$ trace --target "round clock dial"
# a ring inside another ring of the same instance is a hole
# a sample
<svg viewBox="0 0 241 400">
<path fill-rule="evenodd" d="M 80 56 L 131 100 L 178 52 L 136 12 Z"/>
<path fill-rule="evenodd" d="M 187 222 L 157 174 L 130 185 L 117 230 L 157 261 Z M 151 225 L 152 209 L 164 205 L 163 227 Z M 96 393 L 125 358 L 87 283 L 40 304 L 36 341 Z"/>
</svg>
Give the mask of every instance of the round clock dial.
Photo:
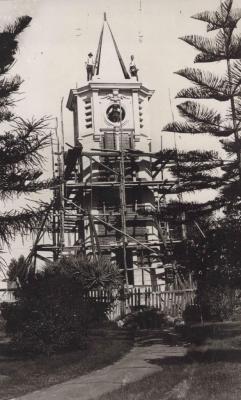
<svg viewBox="0 0 241 400">
<path fill-rule="evenodd" d="M 113 104 L 109 106 L 106 111 L 106 115 L 109 121 L 113 123 L 117 123 L 123 121 L 125 117 L 125 111 L 123 107 L 122 107 L 118 104 Z"/>
</svg>

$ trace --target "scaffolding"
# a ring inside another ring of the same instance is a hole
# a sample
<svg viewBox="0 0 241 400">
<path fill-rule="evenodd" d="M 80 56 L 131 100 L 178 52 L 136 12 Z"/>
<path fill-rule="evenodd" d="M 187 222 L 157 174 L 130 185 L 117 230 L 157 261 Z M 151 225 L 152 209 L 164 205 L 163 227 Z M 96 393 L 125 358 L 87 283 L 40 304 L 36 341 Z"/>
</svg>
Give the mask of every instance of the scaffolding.
<svg viewBox="0 0 241 400">
<path fill-rule="evenodd" d="M 165 202 L 166 194 L 174 192 L 179 183 L 176 179 L 164 179 L 163 170 L 176 162 L 176 150 L 170 150 L 160 151 L 155 153 L 142 151 L 123 147 L 122 129 L 120 125 L 120 146 L 119 150 L 104 148 L 85 151 L 80 144 L 73 146 L 66 143 L 68 150 L 64 152 L 64 146 L 60 146 L 58 139 L 56 152 L 53 149 L 53 175 L 55 182 L 52 188 L 53 199 L 46 213 L 49 214 L 41 222 L 31 254 L 34 259 L 50 262 L 54 261 L 64 255 L 81 255 L 92 258 L 96 261 L 103 257 L 114 255 L 115 261 L 123 272 L 126 287 L 135 285 L 133 274 L 137 272 L 146 273 L 150 274 L 150 284 L 154 289 L 162 280 L 165 289 L 170 288 L 169 282 L 175 282 L 175 287 L 184 288 L 189 287 L 188 283 L 181 277 L 176 265 L 172 258 L 175 245 L 183 240 L 183 226 L 172 226 L 163 219 L 163 214 L 159 211 L 165 209 Z M 149 179 L 138 179 L 138 172 L 142 167 L 148 172 Z M 130 251 L 136 255 L 130 262 Z M 143 200 L 143 195 L 150 198 L 149 202 Z"/>
</svg>

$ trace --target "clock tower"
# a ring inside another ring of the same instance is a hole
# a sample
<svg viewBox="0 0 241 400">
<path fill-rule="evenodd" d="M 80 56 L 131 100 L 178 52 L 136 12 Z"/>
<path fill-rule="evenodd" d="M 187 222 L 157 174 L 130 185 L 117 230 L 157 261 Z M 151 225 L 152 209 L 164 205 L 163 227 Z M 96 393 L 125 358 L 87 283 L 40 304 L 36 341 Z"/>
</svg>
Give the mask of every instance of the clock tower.
<svg viewBox="0 0 241 400">
<path fill-rule="evenodd" d="M 150 139 L 146 132 L 148 132 L 148 102 L 155 91 L 147 89 L 134 77 L 130 76 L 124 63 L 110 27 L 105 16 L 102 28 L 97 49 L 94 68 L 94 74 L 91 80 L 86 82 L 86 85 L 70 91 L 67 108 L 73 112 L 74 120 L 74 130 L 75 144 L 82 143 L 84 149 L 94 148 L 101 148 L 107 145 L 118 149 L 119 146 L 118 133 L 121 122 L 123 139 L 125 146 L 129 145 L 133 148 L 143 149 L 148 150 Z"/>
<path fill-rule="evenodd" d="M 153 184 L 150 170 L 147 163 L 151 161 L 147 153 L 151 151 L 151 140 L 148 134 L 148 104 L 154 92 L 143 85 L 136 76 L 131 76 L 125 65 L 109 24 L 105 15 L 104 18 L 93 68 L 93 75 L 91 80 L 85 82 L 83 86 L 70 90 L 67 107 L 73 113 L 75 146 L 83 148 L 83 153 L 81 169 L 79 176 L 81 190 L 78 195 L 79 203 L 82 209 L 87 210 L 85 217 L 79 227 L 79 234 L 78 243 L 82 243 L 82 247 L 86 254 L 100 253 L 104 257 L 117 263 L 128 276 L 128 285 L 146 285 L 151 283 L 153 272 L 156 268 L 151 257 L 151 250 L 160 247 L 158 232 L 152 216 L 141 214 L 139 210 L 154 209 L 157 197 L 155 191 L 148 183 Z M 137 157 L 138 151 L 146 155 L 141 159 Z"/>
</svg>

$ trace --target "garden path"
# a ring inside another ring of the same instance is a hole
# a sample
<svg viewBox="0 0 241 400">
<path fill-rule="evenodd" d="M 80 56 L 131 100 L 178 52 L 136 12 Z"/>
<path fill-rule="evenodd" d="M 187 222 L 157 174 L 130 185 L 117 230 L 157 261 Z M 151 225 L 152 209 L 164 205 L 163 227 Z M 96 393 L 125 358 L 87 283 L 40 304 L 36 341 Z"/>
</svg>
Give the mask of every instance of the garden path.
<svg viewBox="0 0 241 400">
<path fill-rule="evenodd" d="M 160 372 L 163 368 L 154 362 L 154 360 L 173 356 L 178 357 L 183 357 L 186 352 L 186 348 L 181 346 L 166 344 L 162 333 L 156 329 L 151 331 L 143 331 L 136 337 L 135 344 L 131 351 L 118 361 L 111 365 L 74 379 L 43 389 L 39 390 L 17 398 L 17 400 L 93 400 L 104 394 L 120 388 L 129 383 L 137 381 L 156 372 Z"/>
</svg>

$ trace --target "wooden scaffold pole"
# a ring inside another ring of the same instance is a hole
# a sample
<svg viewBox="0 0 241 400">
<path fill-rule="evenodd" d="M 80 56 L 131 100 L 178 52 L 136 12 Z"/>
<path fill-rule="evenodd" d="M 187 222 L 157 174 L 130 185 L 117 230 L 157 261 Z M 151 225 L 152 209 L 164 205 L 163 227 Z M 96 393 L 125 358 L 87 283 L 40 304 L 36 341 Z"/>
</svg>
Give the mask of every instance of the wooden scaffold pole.
<svg viewBox="0 0 241 400">
<path fill-rule="evenodd" d="M 122 112 L 121 101 L 119 98 L 119 111 L 120 133 L 120 187 L 120 200 L 121 222 L 121 229 L 123 232 L 122 236 L 123 256 L 123 264 L 125 276 L 126 290 L 127 295 L 129 291 L 128 270 L 127 261 L 126 248 L 127 244 L 126 229 L 126 203 L 125 180 L 125 167 L 124 148 L 122 124 Z"/>
</svg>

